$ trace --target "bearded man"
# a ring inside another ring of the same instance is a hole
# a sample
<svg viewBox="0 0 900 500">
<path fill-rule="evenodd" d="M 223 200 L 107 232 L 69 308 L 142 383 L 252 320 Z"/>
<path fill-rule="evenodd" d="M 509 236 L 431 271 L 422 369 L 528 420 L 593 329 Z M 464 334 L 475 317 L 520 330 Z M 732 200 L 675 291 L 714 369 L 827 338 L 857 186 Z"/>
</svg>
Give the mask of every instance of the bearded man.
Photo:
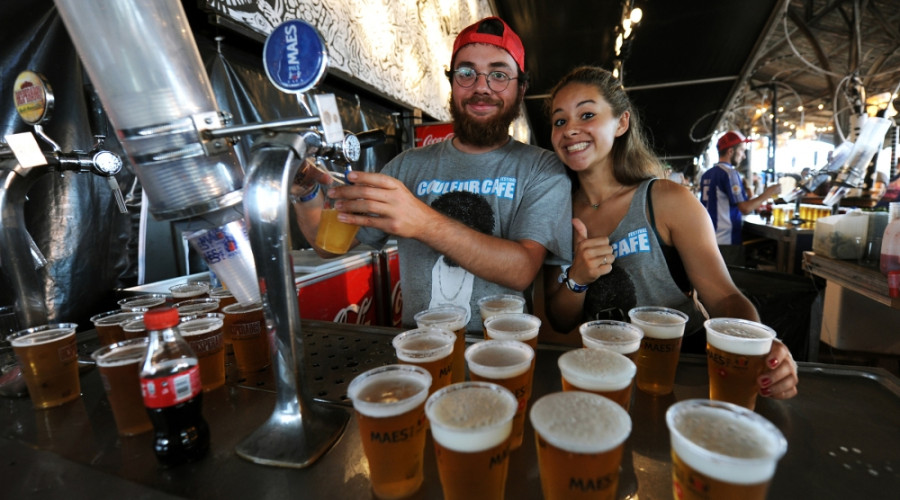
<svg viewBox="0 0 900 500">
<path fill-rule="evenodd" d="M 347 176 L 352 185 L 330 188 L 328 195 L 337 199 L 338 220 L 361 226 L 356 241 L 378 248 L 392 238 L 397 238 L 403 299 L 403 326 L 415 327 L 413 316 L 431 305 L 460 298 L 469 313 L 468 332 L 481 332 L 480 315 L 472 313 L 479 298 L 500 293 L 524 295 L 530 304 L 531 285 L 544 262 L 558 265 L 571 259 L 571 187 L 563 165 L 551 151 L 516 141 L 509 136 L 509 125 L 518 117 L 527 86 L 522 41 L 503 20 L 491 16 L 464 29 L 455 40 L 448 78 L 451 82 L 450 108 L 454 123 L 454 139 L 405 151 L 390 161 L 380 173 L 352 172 Z M 441 196 L 453 192 L 467 192 L 481 198 L 493 214 L 494 226 L 488 233 L 453 216 L 454 210 L 436 210 L 431 204 Z M 323 196 L 295 185 L 292 190 L 298 222 L 308 241 L 314 242 Z M 432 283 L 445 262 L 461 268 L 448 283 Z M 327 252 L 317 248 L 319 255 L 330 256 Z M 435 289 L 441 291 L 441 297 L 433 297 Z"/>
</svg>

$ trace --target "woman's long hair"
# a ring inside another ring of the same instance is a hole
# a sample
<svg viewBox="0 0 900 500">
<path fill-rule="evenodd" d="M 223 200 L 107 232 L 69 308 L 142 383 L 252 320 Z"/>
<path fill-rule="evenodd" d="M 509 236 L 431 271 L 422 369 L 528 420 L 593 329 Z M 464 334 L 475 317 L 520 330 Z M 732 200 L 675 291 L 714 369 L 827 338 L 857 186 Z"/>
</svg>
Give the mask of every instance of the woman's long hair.
<svg viewBox="0 0 900 500">
<path fill-rule="evenodd" d="M 549 115 L 553 100 L 559 91 L 570 84 L 577 83 L 595 86 L 610 105 L 616 118 L 626 111 L 630 111 L 630 122 L 626 132 L 614 140 L 612 149 L 613 171 L 615 179 L 623 185 L 635 185 L 646 179 L 663 176 L 663 166 L 650 147 L 643 131 L 639 117 L 621 83 L 612 73 L 600 67 L 584 66 L 573 69 L 552 88 L 546 107 Z M 577 180 L 573 172 L 567 168 L 569 174 L 573 179 L 573 190 L 577 188 Z"/>
</svg>

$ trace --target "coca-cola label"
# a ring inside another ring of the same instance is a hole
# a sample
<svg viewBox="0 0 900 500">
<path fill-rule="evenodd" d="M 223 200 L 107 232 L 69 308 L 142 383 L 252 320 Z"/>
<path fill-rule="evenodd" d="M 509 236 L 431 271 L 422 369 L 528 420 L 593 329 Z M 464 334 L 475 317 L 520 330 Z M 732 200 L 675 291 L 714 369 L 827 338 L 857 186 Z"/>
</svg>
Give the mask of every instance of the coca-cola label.
<svg viewBox="0 0 900 500">
<path fill-rule="evenodd" d="M 415 135 L 416 147 L 422 147 L 448 140 L 454 138 L 453 123 L 439 123 L 437 124 L 420 125 L 415 127 Z"/>
<path fill-rule="evenodd" d="M 180 373 L 158 378 L 141 378 L 141 387 L 144 403 L 147 408 L 157 409 L 170 407 L 192 398 L 201 392 L 200 367 L 195 365 Z"/>
</svg>

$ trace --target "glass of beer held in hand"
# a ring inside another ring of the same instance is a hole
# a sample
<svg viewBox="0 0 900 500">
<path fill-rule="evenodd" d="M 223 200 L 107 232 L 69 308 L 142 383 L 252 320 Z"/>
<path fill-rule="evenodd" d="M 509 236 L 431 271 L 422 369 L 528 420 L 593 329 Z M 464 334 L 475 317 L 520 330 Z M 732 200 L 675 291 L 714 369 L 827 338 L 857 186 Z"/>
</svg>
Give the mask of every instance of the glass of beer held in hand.
<svg viewBox="0 0 900 500">
<path fill-rule="evenodd" d="M 504 497 L 509 461 L 509 440 L 518 403 L 511 391 L 497 384 L 486 382 L 460 382 L 446 387 L 431 395 L 426 404 L 426 411 L 432 432 L 439 475 L 445 500 L 470 500 L 475 499 L 500 500 Z"/>
<path fill-rule="evenodd" d="M 457 336 L 452 354 L 453 362 L 451 383 L 465 381 L 465 360 L 464 355 L 466 338 L 467 312 L 464 307 L 452 305 L 444 305 L 425 310 L 415 314 L 414 319 L 419 328 L 432 327 L 444 329 L 452 332 Z"/>
<path fill-rule="evenodd" d="M 765 500 L 770 481 L 776 469 L 777 463 L 787 450 L 787 444 L 781 432 L 767 420 L 754 412 L 730 403 L 697 399 L 676 402 L 665 413 L 671 441 L 673 489 L 674 498 L 681 500 L 724 500 L 728 499 L 755 500 Z"/>
<path fill-rule="evenodd" d="M 633 380 L 636 370 L 635 364 L 625 356 L 616 352 L 606 349 L 589 349 L 585 348 L 572 350 L 565 353 L 558 358 L 558 366 L 561 373 L 563 391 L 577 390 L 594 393 L 608 398 L 619 404 L 628 412 L 632 393 Z"/>
<path fill-rule="evenodd" d="M 729 402 L 753 410 L 756 402 L 758 391 L 757 378 L 765 369 L 765 360 L 770 352 L 775 333 L 772 329 L 762 324 L 747 320 L 731 318 L 715 318 L 705 321 L 707 344 L 708 371 L 710 387 L 710 399 Z"/>
<path fill-rule="evenodd" d="M 582 339 L 583 346 L 587 348 L 601 348 L 608 349 L 626 356 L 633 361 L 636 361 L 638 353 L 644 333 L 639 327 L 622 321 L 610 320 L 595 320 L 580 325 L 579 329 Z"/>
<path fill-rule="evenodd" d="M 407 331 L 397 335 L 392 341 L 398 360 L 402 364 L 412 364 L 420 366 L 428 370 L 432 378 L 432 383 L 429 395 L 439 389 L 449 385 L 451 381 L 453 360 L 452 355 L 457 336 L 453 333 L 441 328 L 426 327 Z"/>
<path fill-rule="evenodd" d="M 616 499 L 620 465 L 626 440 L 631 433 L 632 425 L 629 415 L 620 405 L 600 395 L 579 391 L 566 391 L 546 395 L 535 401 L 530 413 L 530 419 L 536 433 L 537 451 L 543 497 L 548 500 L 593 499 Z"/>
<path fill-rule="evenodd" d="M 524 435 L 524 426 L 527 406 L 532 394 L 534 363 L 534 351 L 532 347 L 519 341 L 503 340 L 485 340 L 467 347 L 465 355 L 471 380 L 493 382 L 510 390 L 517 397 L 518 407 L 513 422 L 513 428 L 510 440 L 511 450 L 521 447 Z"/>
<path fill-rule="evenodd" d="M 33 406 L 38 409 L 43 409 L 61 405 L 80 397 L 80 383 L 78 369 L 76 335 L 77 323 L 61 323 L 43 325 L 16 332 L 7 337 L 18 359 Z"/>
<path fill-rule="evenodd" d="M 636 384 L 639 389 L 652 395 L 664 395 L 672 392 L 680 353 L 681 342 L 688 317 L 685 313 L 671 308 L 650 306 L 633 308 L 628 312 L 632 324 L 642 329 L 644 333 L 636 362 L 637 367 Z"/>
<path fill-rule="evenodd" d="M 418 491 L 423 482 L 424 451 L 427 427 L 424 407 L 432 380 L 427 370 L 417 365 L 388 365 L 369 370 L 355 377 L 348 386 L 348 396 L 352 401 L 357 416 L 362 444 L 368 463 L 371 486 L 376 497 L 382 499 L 397 499 L 407 497 Z"/>
</svg>

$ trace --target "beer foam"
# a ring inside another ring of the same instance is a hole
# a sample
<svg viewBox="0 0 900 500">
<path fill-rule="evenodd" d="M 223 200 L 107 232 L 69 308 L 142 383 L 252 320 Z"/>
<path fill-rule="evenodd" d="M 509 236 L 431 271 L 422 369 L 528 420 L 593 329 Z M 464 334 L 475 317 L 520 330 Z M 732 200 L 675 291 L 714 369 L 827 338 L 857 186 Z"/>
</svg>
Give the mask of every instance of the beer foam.
<svg viewBox="0 0 900 500">
<path fill-rule="evenodd" d="M 465 357 L 470 371 L 478 376 L 491 379 L 508 379 L 522 374 L 529 370 L 534 356 L 534 351 L 529 345 L 516 341 L 485 340 L 472 345 L 466 349 Z"/>
<path fill-rule="evenodd" d="M 672 448 L 683 462 L 700 473 L 724 482 L 736 484 L 758 484 L 769 480 L 774 473 L 778 461 L 786 450 L 786 443 L 780 431 L 762 417 L 748 410 L 732 405 L 719 403 L 715 405 L 703 400 L 690 400 L 675 404 L 667 412 L 666 418 L 670 431 Z"/>
<path fill-rule="evenodd" d="M 645 336 L 660 339 L 669 339 L 681 337 L 683 335 L 685 324 L 687 321 L 687 315 L 677 310 L 665 308 L 660 308 L 644 309 L 639 308 L 629 311 L 631 322 L 641 328 L 644 332 Z"/>
<path fill-rule="evenodd" d="M 438 309 L 433 311 L 424 311 L 419 313 L 414 317 L 418 327 L 432 327 L 443 328 L 452 331 L 460 330 L 466 326 L 465 316 L 452 311 L 447 311 Z"/>
<path fill-rule="evenodd" d="M 769 354 L 771 345 L 776 333 L 764 325 L 749 321 L 729 318 L 717 318 L 705 321 L 707 341 L 715 348 L 735 354 L 756 356 Z"/>
<path fill-rule="evenodd" d="M 477 303 L 484 319 L 493 314 L 505 312 L 512 313 L 523 313 L 525 301 L 523 297 L 512 295 L 495 295 L 481 298 Z"/>
<path fill-rule="evenodd" d="M 630 385 L 636 372 L 636 365 L 624 355 L 607 349 L 588 349 L 583 348 L 571 350 L 558 357 L 558 365 L 562 375 L 568 382 L 582 389 L 592 391 L 614 391 L 623 389 Z"/>
<path fill-rule="evenodd" d="M 223 326 L 223 319 L 216 317 L 200 318 L 192 319 L 180 324 L 178 327 L 180 332 L 183 337 L 199 335 L 205 334 L 215 330 Z"/>
<path fill-rule="evenodd" d="M 392 340 L 398 359 L 405 362 L 414 362 L 421 363 L 436 360 L 447 356 L 453 351 L 456 335 L 444 329 L 428 328 L 408 331 L 398 335 Z"/>
<path fill-rule="evenodd" d="M 9 339 L 10 343 L 13 347 L 26 347 L 50 343 L 56 341 L 70 337 L 75 335 L 75 326 L 71 328 L 49 328 L 29 333 Z"/>
<path fill-rule="evenodd" d="M 605 397 L 580 391 L 567 391 L 548 394 L 540 398 L 534 403 L 530 412 L 531 423 L 541 437 L 553 446 L 572 453 L 602 453 L 615 448 L 624 442 L 630 434 L 632 429 L 631 418 L 621 406 Z"/>
<path fill-rule="evenodd" d="M 638 350 L 644 333 L 639 327 L 622 322 L 614 321 L 597 321 L 586 323 L 580 327 L 583 345 L 592 348 L 606 348 L 622 354 L 632 353 Z"/>
<path fill-rule="evenodd" d="M 412 410 L 425 401 L 432 381 L 430 374 L 425 370 L 417 366 L 412 366 L 388 365 L 390 366 L 373 369 L 358 376 L 348 385 L 348 395 L 351 399 L 355 410 L 368 417 L 383 418 L 398 415 Z"/>
<path fill-rule="evenodd" d="M 430 422 L 433 439 L 443 446 L 455 451 L 469 453 L 476 452 L 497 446 L 507 440 L 512 430 L 512 421 L 518 406 L 515 396 L 508 390 L 496 384 L 480 382 L 464 382 L 450 385 L 434 393 L 429 399 L 426 405 L 426 413 Z"/>
</svg>

